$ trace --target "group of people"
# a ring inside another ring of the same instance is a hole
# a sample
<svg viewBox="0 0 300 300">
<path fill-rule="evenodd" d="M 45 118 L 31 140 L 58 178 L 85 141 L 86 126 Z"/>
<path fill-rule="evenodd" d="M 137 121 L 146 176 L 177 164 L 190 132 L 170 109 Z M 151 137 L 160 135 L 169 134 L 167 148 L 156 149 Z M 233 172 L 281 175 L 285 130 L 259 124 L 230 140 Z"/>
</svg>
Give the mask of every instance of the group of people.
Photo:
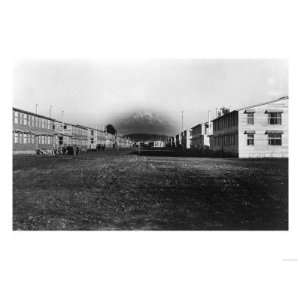
<svg viewBox="0 0 300 300">
<path fill-rule="evenodd" d="M 80 148 L 77 146 L 64 146 L 57 149 L 54 149 L 54 155 L 62 154 L 63 155 L 78 155 L 80 152 Z"/>
<path fill-rule="evenodd" d="M 53 149 L 51 150 L 37 149 L 36 152 L 39 155 L 51 155 L 55 156 L 60 155 L 72 155 L 77 156 L 80 152 L 80 148 L 77 146 L 64 146 L 59 148 L 53 147 Z"/>
<path fill-rule="evenodd" d="M 42 149 L 37 149 L 36 152 L 39 155 L 51 155 L 55 156 L 60 155 L 72 155 L 77 156 L 81 151 L 80 147 L 79 147 L 75 145 L 68 145 L 70 146 L 65 146 L 53 147 L 53 149 L 46 150 Z M 106 147 L 104 145 L 98 144 L 94 150 L 95 151 L 104 151 Z"/>
</svg>

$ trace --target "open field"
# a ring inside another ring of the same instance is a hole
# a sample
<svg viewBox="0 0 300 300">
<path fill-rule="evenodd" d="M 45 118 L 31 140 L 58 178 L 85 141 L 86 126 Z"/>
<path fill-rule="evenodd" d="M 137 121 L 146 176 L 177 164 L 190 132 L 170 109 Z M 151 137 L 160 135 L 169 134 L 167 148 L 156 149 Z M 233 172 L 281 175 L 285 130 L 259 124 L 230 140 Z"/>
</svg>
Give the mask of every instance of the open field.
<svg viewBox="0 0 300 300">
<path fill-rule="evenodd" d="M 76 157 L 65 156 L 61 157 L 13 156 L 13 230 L 103 230 L 120 229 L 185 230 L 288 230 L 288 160 L 239 160 L 235 158 L 171 157 L 139 156 L 123 152 L 84 153 Z"/>
</svg>

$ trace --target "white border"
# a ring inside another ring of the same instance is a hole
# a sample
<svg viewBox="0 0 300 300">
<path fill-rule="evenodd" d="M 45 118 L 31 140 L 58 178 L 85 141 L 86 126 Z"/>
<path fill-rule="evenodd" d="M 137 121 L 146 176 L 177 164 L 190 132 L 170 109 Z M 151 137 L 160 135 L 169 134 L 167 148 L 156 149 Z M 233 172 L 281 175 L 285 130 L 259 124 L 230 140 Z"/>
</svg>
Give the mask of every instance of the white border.
<svg viewBox="0 0 300 300">
<path fill-rule="evenodd" d="M 4 38 L 1 48 L 1 109 L 2 113 L 1 182 L 1 299 L 165 299 L 300 299 L 295 278 L 299 278 L 299 261 L 287 260 L 293 258 L 299 258 L 299 206 L 295 201 L 300 198 L 297 187 L 299 138 L 297 122 L 299 109 L 299 82 L 300 74 L 298 32 L 299 22 L 297 6 L 288 1 L 145 1 L 112 1 L 108 2 L 88 1 L 7 1 L 1 8 L 0 25 Z M 11 198 L 11 98 L 12 68 L 17 59 L 36 59 L 63 59 L 80 58 L 84 59 L 149 58 L 288 58 L 290 64 L 290 230 L 286 232 L 52 232 L 11 232 L 12 205 Z"/>
</svg>

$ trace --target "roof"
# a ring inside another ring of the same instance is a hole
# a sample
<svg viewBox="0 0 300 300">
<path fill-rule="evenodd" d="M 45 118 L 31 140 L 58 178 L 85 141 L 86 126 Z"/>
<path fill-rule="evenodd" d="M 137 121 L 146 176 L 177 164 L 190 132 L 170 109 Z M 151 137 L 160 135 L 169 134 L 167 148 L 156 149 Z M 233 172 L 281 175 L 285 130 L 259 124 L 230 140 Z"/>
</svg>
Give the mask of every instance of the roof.
<svg viewBox="0 0 300 300">
<path fill-rule="evenodd" d="M 260 106 L 261 106 L 272 103 L 284 100 L 288 100 L 290 98 L 287 96 L 283 96 L 285 97 L 281 97 L 270 101 L 264 102 L 259 103 L 248 106 L 247 106 L 237 109 L 231 111 L 226 114 L 216 118 L 211 121 L 213 121 L 217 120 L 225 116 L 226 115 L 243 110 L 248 110 L 255 107 Z"/>
<path fill-rule="evenodd" d="M 13 131 L 16 132 L 30 133 L 30 131 L 27 127 L 20 125 L 16 125 L 13 127 Z"/>
<path fill-rule="evenodd" d="M 68 122 L 64 122 L 57 119 L 52 118 L 42 115 L 38 114 L 28 111 L 14 107 L 13 106 L 13 110 L 16 111 L 23 113 L 29 114 L 35 116 L 46 119 L 56 122 L 66 125 L 74 126 L 80 128 L 85 129 L 89 129 L 104 133 L 104 131 L 100 129 L 97 129 L 90 127 L 77 124 L 73 124 Z M 19 130 L 21 132 L 29 132 L 29 129 L 23 128 L 15 128 L 15 130 Z"/>
<path fill-rule="evenodd" d="M 32 115 L 46 119 L 54 121 L 56 121 L 55 119 L 42 115 L 31 112 L 17 108 L 13 107 L 13 110 L 23 113 L 24 113 Z"/>
<path fill-rule="evenodd" d="M 202 123 L 200 123 L 190 128 L 191 129 L 197 128 L 198 127 L 202 125 Z"/>
<path fill-rule="evenodd" d="M 30 133 L 31 133 L 35 135 L 51 135 L 49 136 L 55 135 L 55 132 L 47 129 L 30 129 Z"/>
<path fill-rule="evenodd" d="M 280 101 L 284 100 L 288 100 L 290 98 L 287 96 L 286 96 L 273 100 L 269 101 L 256 104 L 244 107 L 237 109 L 236 110 L 238 111 L 246 109 L 250 109 L 255 107 L 264 105 Z"/>
<path fill-rule="evenodd" d="M 202 125 L 206 125 L 213 121 L 214 120 L 209 120 L 211 121 L 206 121 L 198 124 L 190 128 L 191 129 L 197 128 L 198 127 Z"/>
<path fill-rule="evenodd" d="M 77 124 L 72 124 L 72 126 L 83 129 L 88 130 L 89 128 L 88 127 Z"/>
</svg>

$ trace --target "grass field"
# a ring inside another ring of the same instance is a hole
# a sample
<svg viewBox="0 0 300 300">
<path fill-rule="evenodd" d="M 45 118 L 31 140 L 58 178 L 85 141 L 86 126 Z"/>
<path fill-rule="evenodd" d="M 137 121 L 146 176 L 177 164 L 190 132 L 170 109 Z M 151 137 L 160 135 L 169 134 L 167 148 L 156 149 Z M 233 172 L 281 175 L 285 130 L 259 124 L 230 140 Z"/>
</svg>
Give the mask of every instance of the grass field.
<svg viewBox="0 0 300 300">
<path fill-rule="evenodd" d="M 76 157 L 59 157 L 13 156 L 13 230 L 132 230 L 248 230 L 288 230 L 288 160 L 240 160 L 233 158 L 203 158 L 139 156 L 123 152 L 84 153 Z"/>
</svg>

